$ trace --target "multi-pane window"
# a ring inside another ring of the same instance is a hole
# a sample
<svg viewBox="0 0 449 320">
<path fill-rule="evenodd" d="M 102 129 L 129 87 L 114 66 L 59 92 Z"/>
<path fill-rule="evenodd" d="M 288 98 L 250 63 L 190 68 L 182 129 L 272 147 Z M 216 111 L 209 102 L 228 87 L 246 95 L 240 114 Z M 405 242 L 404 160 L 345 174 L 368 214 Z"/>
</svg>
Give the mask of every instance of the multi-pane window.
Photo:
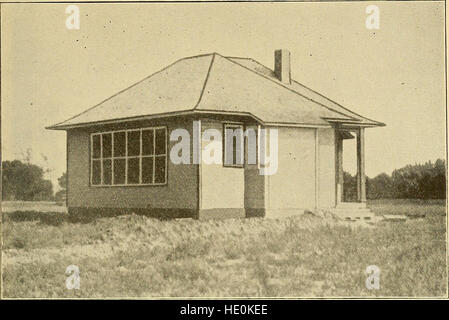
<svg viewBox="0 0 449 320">
<path fill-rule="evenodd" d="M 158 127 L 154 128 L 148 128 L 99 133 L 95 133 L 91 135 L 91 185 L 96 186 L 108 186 L 113 185 L 117 186 L 132 185 L 152 185 L 165 184 L 167 180 L 167 133 L 166 127 Z"/>
</svg>

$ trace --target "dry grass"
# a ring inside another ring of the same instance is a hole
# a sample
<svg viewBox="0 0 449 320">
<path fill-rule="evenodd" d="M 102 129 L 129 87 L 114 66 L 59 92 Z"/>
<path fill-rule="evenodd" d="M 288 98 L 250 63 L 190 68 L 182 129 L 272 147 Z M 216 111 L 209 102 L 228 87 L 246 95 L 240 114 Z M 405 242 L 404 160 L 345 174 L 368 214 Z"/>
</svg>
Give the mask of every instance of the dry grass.
<svg viewBox="0 0 449 320">
<path fill-rule="evenodd" d="M 446 294 L 446 284 L 445 208 L 443 202 L 418 204 L 406 201 L 372 203 L 376 213 L 401 214 L 415 210 L 425 214 L 425 218 L 395 223 L 382 223 L 373 228 L 351 227 L 332 220 L 306 215 L 276 220 L 260 219 L 234 219 L 211 221 L 198 221 L 190 219 L 163 221 L 135 215 L 101 219 L 87 223 L 69 223 L 64 213 L 22 212 L 11 210 L 3 215 L 4 272 L 3 297 L 156 297 L 167 296 L 190 297 L 247 297 L 252 296 L 277 297 L 322 296 L 442 296 Z M 81 290 L 68 290 L 65 286 L 65 268 L 72 264 L 79 266 L 81 273 Z M 365 268 L 374 264 L 381 269 L 380 291 L 367 290 L 365 286 Z"/>
</svg>

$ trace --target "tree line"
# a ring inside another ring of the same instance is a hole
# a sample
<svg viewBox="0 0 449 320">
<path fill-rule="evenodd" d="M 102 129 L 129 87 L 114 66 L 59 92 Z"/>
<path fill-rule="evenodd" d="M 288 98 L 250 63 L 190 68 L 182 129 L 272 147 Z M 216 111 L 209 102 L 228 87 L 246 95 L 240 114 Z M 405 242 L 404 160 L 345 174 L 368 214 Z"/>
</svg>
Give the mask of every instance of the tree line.
<svg viewBox="0 0 449 320">
<path fill-rule="evenodd" d="M 446 165 L 444 160 L 439 159 L 434 162 L 429 161 L 423 164 L 408 165 L 402 168 L 394 170 L 391 175 L 382 173 L 373 178 L 366 177 L 367 199 L 392 199 L 396 198 L 407 199 L 444 199 L 446 196 Z M 46 172 L 41 166 L 18 160 L 2 162 L 2 200 L 9 200 L 35 201 L 50 200 L 62 201 L 65 197 L 66 179 L 66 172 L 57 180 L 61 190 L 54 194 L 52 182 L 44 178 Z M 344 201 L 355 201 L 357 192 L 357 181 L 356 177 L 344 171 Z"/>
<path fill-rule="evenodd" d="M 54 194 L 52 181 L 45 179 L 45 174 L 49 171 L 37 165 L 32 164 L 28 161 L 12 160 L 14 161 L 2 161 L 2 200 L 9 201 L 53 201 L 51 200 L 61 201 L 65 198 L 66 178 L 66 172 L 57 180 L 61 188 L 62 189 Z"/>
<path fill-rule="evenodd" d="M 439 159 L 434 162 L 430 161 L 423 164 L 407 165 L 399 169 L 394 170 L 391 175 L 382 173 L 373 178 L 366 177 L 366 191 L 367 199 L 446 199 L 446 165 L 444 160 Z M 353 176 L 347 172 L 344 172 L 344 201 L 355 201 L 357 193 L 357 180 L 356 175 Z"/>
</svg>

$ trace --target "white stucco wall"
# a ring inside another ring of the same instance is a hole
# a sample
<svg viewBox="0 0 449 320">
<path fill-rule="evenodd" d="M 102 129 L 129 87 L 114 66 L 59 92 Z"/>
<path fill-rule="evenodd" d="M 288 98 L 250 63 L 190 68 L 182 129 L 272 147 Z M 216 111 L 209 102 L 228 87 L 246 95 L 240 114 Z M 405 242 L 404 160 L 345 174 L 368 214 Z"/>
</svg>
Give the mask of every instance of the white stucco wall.
<svg viewBox="0 0 449 320">
<path fill-rule="evenodd" d="M 233 208 L 244 208 L 244 168 L 225 167 L 221 164 L 207 164 L 202 161 L 200 168 L 201 172 L 200 171 L 201 194 L 200 209 Z M 223 123 L 219 121 L 209 120 L 201 120 L 201 133 L 208 129 L 216 129 L 223 135 Z M 210 142 L 202 139 L 201 146 L 203 150 Z M 222 138 L 221 140 L 216 142 L 219 149 L 222 150 Z"/>
<path fill-rule="evenodd" d="M 335 206 L 335 135 L 335 131 L 332 127 L 328 129 L 318 129 L 319 155 L 319 180 L 318 193 L 319 207 L 326 208 Z"/>
<path fill-rule="evenodd" d="M 267 181 L 268 198 L 267 205 L 267 209 L 313 209 L 315 206 L 315 129 L 303 128 L 278 128 L 278 171 L 273 175 L 268 176 Z"/>
<path fill-rule="evenodd" d="M 305 209 L 326 208 L 335 206 L 335 145 L 333 128 L 278 128 L 278 173 L 266 177 L 266 201 L 267 215 L 277 215 L 297 213 Z"/>
</svg>

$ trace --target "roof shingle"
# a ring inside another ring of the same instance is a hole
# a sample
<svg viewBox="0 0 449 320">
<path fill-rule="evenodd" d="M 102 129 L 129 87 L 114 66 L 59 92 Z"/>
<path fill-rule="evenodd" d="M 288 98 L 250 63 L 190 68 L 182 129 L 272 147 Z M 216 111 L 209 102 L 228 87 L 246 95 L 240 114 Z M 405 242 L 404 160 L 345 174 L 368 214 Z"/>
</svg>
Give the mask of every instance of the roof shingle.
<svg viewBox="0 0 449 320">
<path fill-rule="evenodd" d="M 277 80 L 272 70 L 251 59 L 243 58 L 228 58 L 214 53 L 179 60 L 158 72 L 123 90 L 93 107 L 67 120 L 49 127 L 49 129 L 68 129 L 74 126 L 88 125 L 109 121 L 175 114 L 179 112 L 219 112 L 251 115 L 263 124 L 278 123 L 305 125 L 329 125 L 329 119 L 352 122 L 368 125 L 384 125 L 381 123 L 368 119 L 349 110 L 295 81 L 288 86 Z"/>
</svg>

